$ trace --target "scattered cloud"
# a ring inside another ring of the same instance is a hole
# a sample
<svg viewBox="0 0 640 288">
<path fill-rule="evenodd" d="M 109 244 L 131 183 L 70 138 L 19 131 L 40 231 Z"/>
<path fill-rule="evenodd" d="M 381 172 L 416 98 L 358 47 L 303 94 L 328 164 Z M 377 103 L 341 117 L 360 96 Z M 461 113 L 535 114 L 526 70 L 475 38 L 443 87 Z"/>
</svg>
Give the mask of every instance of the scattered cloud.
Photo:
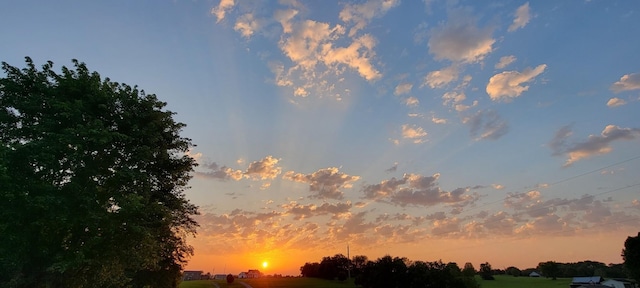
<svg viewBox="0 0 640 288">
<path fill-rule="evenodd" d="M 619 81 L 615 82 L 610 88 L 614 93 L 619 93 L 625 91 L 636 90 L 640 89 L 640 73 L 634 73 L 630 74 L 627 74 L 622 76 Z"/>
<path fill-rule="evenodd" d="M 512 32 L 518 29 L 525 27 L 528 22 L 529 22 L 531 17 L 529 3 L 527 2 L 518 8 L 515 13 L 515 17 L 512 24 L 509 27 L 507 31 Z"/>
<path fill-rule="evenodd" d="M 393 178 L 383 181 L 378 184 L 364 185 L 362 190 L 366 199 L 379 201 L 401 206 L 431 206 L 439 204 L 461 204 L 466 205 L 476 200 L 478 196 L 474 194 L 465 194 L 470 190 L 466 188 L 459 188 L 449 192 L 442 190 L 438 185 L 437 181 L 441 174 L 437 173 L 431 176 L 424 176 L 416 174 L 404 174 L 403 178 L 399 179 Z"/>
<path fill-rule="evenodd" d="M 239 32 L 242 36 L 246 38 L 250 38 L 254 33 L 254 32 L 260 28 L 260 25 L 257 19 L 255 19 L 253 14 L 247 13 L 237 18 L 234 28 L 237 32 Z"/>
<path fill-rule="evenodd" d="M 404 102 L 407 106 L 414 107 L 419 105 L 419 100 L 415 97 L 409 97 L 405 99 Z"/>
<path fill-rule="evenodd" d="M 492 37 L 494 27 L 488 27 L 481 28 L 476 25 L 476 19 L 467 8 L 458 8 L 450 11 L 448 21 L 431 30 L 431 37 L 428 42 L 429 52 L 434 55 L 435 60 L 448 60 L 458 63 L 476 63 L 482 61 L 484 57 L 493 51 L 492 45 L 497 41 Z"/>
<path fill-rule="evenodd" d="M 217 23 L 218 22 L 222 21 L 225 17 L 227 11 L 231 9 L 232 9 L 235 4 L 235 0 L 221 0 L 217 7 L 212 8 L 211 13 L 215 15 L 217 19 Z"/>
<path fill-rule="evenodd" d="M 413 84 L 409 83 L 402 83 L 398 85 L 395 88 L 394 94 L 397 95 L 401 95 L 405 94 L 410 93 L 413 86 Z"/>
<path fill-rule="evenodd" d="M 471 136 L 478 140 L 495 140 L 505 135 L 508 131 L 508 125 L 506 121 L 501 118 L 497 112 L 490 110 L 481 110 L 469 117 L 463 118 L 463 123 L 469 125 Z"/>
<path fill-rule="evenodd" d="M 553 155 L 566 154 L 568 158 L 564 165 L 565 167 L 571 165 L 577 161 L 597 155 L 609 154 L 613 149 L 610 145 L 613 141 L 622 140 L 632 140 L 640 135 L 640 129 L 634 128 L 623 128 L 613 125 L 607 125 L 601 133 L 600 135 L 590 135 L 587 140 L 572 145 L 562 149 L 564 145 L 558 145 L 558 143 L 563 143 L 565 142 L 556 139 L 563 139 L 561 135 L 571 135 L 566 133 L 558 135 L 558 132 L 552 141 L 553 145 L 549 145 L 556 150 Z"/>
<path fill-rule="evenodd" d="M 507 102 L 516 97 L 520 96 L 523 92 L 528 90 L 529 86 L 522 86 L 522 84 L 530 82 L 537 76 L 546 70 L 546 65 L 542 64 L 533 69 L 528 68 L 521 72 L 515 71 L 508 71 L 502 72 L 491 77 L 486 87 L 486 91 L 487 93 L 493 101 L 503 101 Z"/>
<path fill-rule="evenodd" d="M 353 37 L 358 31 L 363 29 L 373 18 L 383 15 L 392 8 L 398 5 L 401 2 L 398 0 L 371 0 L 358 4 L 346 4 L 339 14 L 339 18 L 346 23 L 353 23 L 353 27 L 349 30 L 349 37 Z"/>
<path fill-rule="evenodd" d="M 494 67 L 497 69 L 503 69 L 507 67 L 509 65 L 517 60 L 516 56 L 510 55 L 509 56 L 505 56 L 501 57 L 498 63 L 496 63 Z"/>
<path fill-rule="evenodd" d="M 421 87 L 427 85 L 432 88 L 441 88 L 454 81 L 458 79 L 458 70 L 455 65 L 451 65 L 451 66 L 438 70 L 428 73 Z"/>
<path fill-rule="evenodd" d="M 446 124 L 447 122 L 447 120 L 443 118 L 438 118 L 434 116 L 432 116 L 431 121 L 436 124 Z"/>
<path fill-rule="evenodd" d="M 607 106 L 611 108 L 622 106 L 628 103 L 623 99 L 619 99 L 621 98 L 614 97 L 614 98 L 609 99 L 607 103 Z"/>
<path fill-rule="evenodd" d="M 344 194 L 340 189 L 347 189 L 352 187 L 352 183 L 356 181 L 361 177 L 357 176 L 352 176 L 339 172 L 339 169 L 335 167 L 321 169 L 310 174 L 297 173 L 293 171 L 287 171 L 282 178 L 286 180 L 303 183 L 309 183 L 309 191 L 313 193 L 312 197 L 319 198 L 342 199 Z"/>
<path fill-rule="evenodd" d="M 422 128 L 414 125 L 412 126 L 405 124 L 401 126 L 402 130 L 402 136 L 404 139 L 408 139 L 412 141 L 413 143 L 418 144 L 422 143 L 426 140 L 424 139 L 427 135 L 427 132 Z"/>
<path fill-rule="evenodd" d="M 398 162 L 395 162 L 392 167 L 389 168 L 384 171 L 389 173 L 393 172 L 396 172 L 398 167 Z"/>
<path fill-rule="evenodd" d="M 279 161 L 280 160 L 269 155 L 262 159 L 261 160 L 250 163 L 246 171 L 236 170 L 226 166 L 219 166 L 216 162 L 206 163 L 202 165 L 207 171 L 203 172 L 199 171 L 195 173 L 198 176 L 221 180 L 228 180 L 230 179 L 238 181 L 244 178 L 255 180 L 270 180 L 276 178 L 281 172 L 281 167 L 276 166 Z M 270 183 L 264 183 L 264 188 L 269 187 Z"/>
</svg>

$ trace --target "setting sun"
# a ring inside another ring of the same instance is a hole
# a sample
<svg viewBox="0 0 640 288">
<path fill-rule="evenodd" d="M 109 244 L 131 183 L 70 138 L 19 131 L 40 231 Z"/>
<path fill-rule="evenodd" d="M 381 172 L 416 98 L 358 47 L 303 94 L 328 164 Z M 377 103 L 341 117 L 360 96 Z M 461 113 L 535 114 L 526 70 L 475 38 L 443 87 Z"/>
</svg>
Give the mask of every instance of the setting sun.
<svg viewBox="0 0 640 288">
<path fill-rule="evenodd" d="M 262 263 L 262 267 L 264 268 L 267 268 L 269 264 L 267 261 L 265 261 Z"/>
</svg>

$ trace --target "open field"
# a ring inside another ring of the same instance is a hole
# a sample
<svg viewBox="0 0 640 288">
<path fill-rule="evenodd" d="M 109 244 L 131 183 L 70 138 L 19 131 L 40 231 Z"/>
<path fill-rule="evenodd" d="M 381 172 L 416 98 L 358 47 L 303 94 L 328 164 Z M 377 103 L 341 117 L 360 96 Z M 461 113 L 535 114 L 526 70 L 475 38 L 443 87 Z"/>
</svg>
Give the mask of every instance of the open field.
<svg viewBox="0 0 640 288">
<path fill-rule="evenodd" d="M 245 288 L 238 282 L 242 281 L 250 285 L 254 288 L 351 288 L 359 287 L 353 283 L 353 279 L 350 281 L 333 281 L 311 278 L 261 278 L 257 279 L 237 279 L 231 285 L 222 280 L 210 280 L 186 281 L 181 283 L 180 288 L 213 288 L 218 287 L 223 288 Z M 497 275 L 495 280 L 488 281 L 475 277 L 482 288 L 569 288 L 571 278 L 561 278 L 554 280 L 544 278 L 516 277 L 501 275 Z M 216 286 L 214 282 L 219 285 Z"/>
<path fill-rule="evenodd" d="M 502 275 L 498 275 L 494 276 L 496 280 L 483 280 L 479 277 L 476 277 L 476 279 L 481 286 L 481 288 L 516 288 L 514 287 L 523 288 L 569 288 L 569 284 L 571 283 L 571 278 L 559 278 L 556 280 L 552 280 L 548 278 L 538 277 L 540 278 L 528 277 L 517 277 Z"/>
</svg>

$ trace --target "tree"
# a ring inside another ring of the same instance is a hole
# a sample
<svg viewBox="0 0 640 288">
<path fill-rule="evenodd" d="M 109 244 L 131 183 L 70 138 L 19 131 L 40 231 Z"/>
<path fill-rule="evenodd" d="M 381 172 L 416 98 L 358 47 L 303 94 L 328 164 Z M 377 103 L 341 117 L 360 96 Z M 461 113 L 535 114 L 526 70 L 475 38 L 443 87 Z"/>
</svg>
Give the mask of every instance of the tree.
<svg viewBox="0 0 640 288">
<path fill-rule="evenodd" d="M 466 262 L 462 270 L 462 272 L 463 276 L 468 277 L 474 277 L 474 276 L 476 273 L 476 271 L 472 263 L 468 262 Z"/>
<path fill-rule="evenodd" d="M 234 282 L 234 276 L 232 274 L 228 274 L 226 277 L 226 281 L 229 285 L 230 284 Z"/>
<path fill-rule="evenodd" d="M 624 266 L 628 273 L 630 277 L 634 279 L 638 282 L 640 282 L 640 231 L 637 236 L 635 237 L 628 236 L 624 244 L 624 248 L 622 251 L 622 255 L 624 262 Z"/>
<path fill-rule="evenodd" d="M 546 261 L 548 262 L 543 262 L 539 263 L 538 268 L 542 273 L 542 275 L 548 278 L 552 278 L 552 280 L 556 280 L 559 275 L 560 271 L 560 267 L 558 263 L 553 261 Z"/>
<path fill-rule="evenodd" d="M 511 266 L 507 268 L 506 267 L 505 272 L 508 276 L 509 275 L 516 277 L 521 276 L 522 272 L 519 268 L 512 266 Z"/>
<path fill-rule="evenodd" d="M 55 73 L 52 61 L 37 69 L 32 60 L 26 57 L 27 68 L 21 69 L 2 63 L 6 77 L 0 79 L 0 236 L 0 287 L 177 287 L 184 262 L 194 252 L 185 239 L 195 233 L 197 208 L 186 199 L 183 193 L 196 163 L 185 152 L 192 146 L 191 140 L 178 135 L 185 125 L 174 121 L 172 112 L 163 110 L 166 104 L 152 94 L 146 94 L 138 88 L 101 79 L 97 72 L 90 72 L 84 63 L 73 60 L 74 68 L 62 67 L 62 74 Z"/>
<path fill-rule="evenodd" d="M 491 265 L 487 262 L 480 264 L 480 268 L 479 272 L 483 280 L 495 280 L 495 278 L 493 276 Z"/>
</svg>

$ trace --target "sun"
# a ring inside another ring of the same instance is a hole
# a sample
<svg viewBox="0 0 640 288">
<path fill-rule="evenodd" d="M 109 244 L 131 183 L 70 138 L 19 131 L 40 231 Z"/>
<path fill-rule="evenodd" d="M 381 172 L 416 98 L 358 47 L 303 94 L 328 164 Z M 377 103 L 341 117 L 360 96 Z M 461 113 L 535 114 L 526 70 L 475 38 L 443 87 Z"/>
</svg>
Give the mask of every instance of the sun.
<svg viewBox="0 0 640 288">
<path fill-rule="evenodd" d="M 267 261 L 263 261 L 262 266 L 262 267 L 266 269 L 268 267 L 269 263 Z"/>
</svg>

